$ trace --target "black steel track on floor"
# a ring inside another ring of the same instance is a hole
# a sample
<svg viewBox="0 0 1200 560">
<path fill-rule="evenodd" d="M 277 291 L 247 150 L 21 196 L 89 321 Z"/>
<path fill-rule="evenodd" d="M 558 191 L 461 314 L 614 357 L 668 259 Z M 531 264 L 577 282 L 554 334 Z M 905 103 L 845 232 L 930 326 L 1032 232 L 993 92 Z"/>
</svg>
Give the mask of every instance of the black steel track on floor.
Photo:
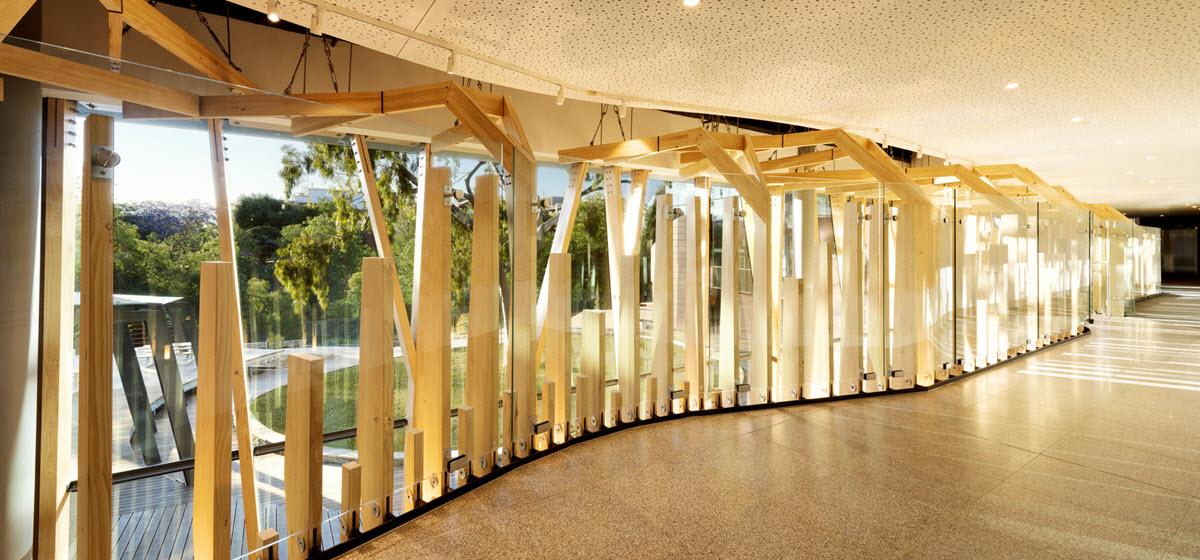
<svg viewBox="0 0 1200 560">
<path fill-rule="evenodd" d="M 871 393 L 860 393 L 803 400 L 768 403 L 705 410 L 691 411 L 622 424 L 596 432 L 587 433 L 542 451 L 534 451 L 527 458 L 514 459 L 502 467 L 494 467 L 493 471 L 482 477 L 469 476 L 466 484 L 400 515 L 387 517 L 380 525 L 370 530 L 354 534 L 344 541 L 327 549 L 315 553 L 309 558 L 322 559 L 332 559 L 347 553 L 369 541 L 395 529 L 469 492 L 501 477 L 517 468 L 576 445 L 628 429 L 684 418 L 771 409 L 797 407 L 828 402 L 914 393 L 930 391 L 1012 363 L 1029 356 L 1074 341 L 1091 334 L 1091 329 L 1085 327 L 1082 333 L 1035 349 L 982 368 L 924 386 L 917 385 L 909 389 Z"/>
</svg>

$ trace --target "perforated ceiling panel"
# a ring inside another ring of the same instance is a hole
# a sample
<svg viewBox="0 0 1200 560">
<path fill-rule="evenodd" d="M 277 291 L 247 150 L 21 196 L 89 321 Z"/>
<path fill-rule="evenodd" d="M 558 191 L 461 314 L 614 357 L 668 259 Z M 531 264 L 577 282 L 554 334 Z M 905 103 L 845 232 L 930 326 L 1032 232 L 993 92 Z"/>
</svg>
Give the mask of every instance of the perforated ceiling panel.
<svg viewBox="0 0 1200 560">
<path fill-rule="evenodd" d="M 846 125 L 879 139 L 887 132 L 895 143 L 923 146 L 927 152 L 975 163 L 1019 161 L 1086 200 L 1112 202 L 1123 208 L 1200 203 L 1200 60 L 1200 6 L 1197 2 L 1022 0 L 978 1 L 921 0 L 701 1 L 699 7 L 685 8 L 679 0 L 335 0 L 332 4 L 367 17 L 355 19 L 327 15 L 329 32 L 375 49 L 436 68 L 445 68 L 448 52 L 361 21 L 375 18 L 579 87 L 632 98 L 823 125 Z M 553 94 L 558 86 L 459 55 L 457 73 L 487 81 Z M 312 7 L 297 0 L 285 0 L 280 11 L 285 18 L 307 27 Z M 237 0 L 265 12 L 266 1 Z M 568 89 L 568 96 L 583 97 L 585 92 Z"/>
</svg>

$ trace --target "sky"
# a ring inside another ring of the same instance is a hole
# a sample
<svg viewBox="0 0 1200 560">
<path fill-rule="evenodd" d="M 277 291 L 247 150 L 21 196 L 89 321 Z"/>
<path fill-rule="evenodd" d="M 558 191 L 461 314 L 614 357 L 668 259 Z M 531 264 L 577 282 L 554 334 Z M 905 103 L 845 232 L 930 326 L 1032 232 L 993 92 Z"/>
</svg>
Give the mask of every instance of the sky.
<svg viewBox="0 0 1200 560">
<path fill-rule="evenodd" d="M 213 204 L 213 191 L 206 129 L 199 127 L 189 128 L 117 121 L 115 128 L 115 148 L 122 158 L 115 174 L 114 199 L 119 203 L 152 200 L 170 202 L 200 201 Z M 227 147 L 226 180 L 231 202 L 247 194 L 266 194 L 283 197 L 283 183 L 279 176 L 281 147 L 288 145 L 303 149 L 303 141 L 286 138 L 226 131 Z M 542 196 L 560 196 L 565 189 L 568 178 L 565 166 L 540 164 L 538 175 L 538 189 Z M 465 172 L 478 160 L 464 157 L 459 167 Z"/>
</svg>

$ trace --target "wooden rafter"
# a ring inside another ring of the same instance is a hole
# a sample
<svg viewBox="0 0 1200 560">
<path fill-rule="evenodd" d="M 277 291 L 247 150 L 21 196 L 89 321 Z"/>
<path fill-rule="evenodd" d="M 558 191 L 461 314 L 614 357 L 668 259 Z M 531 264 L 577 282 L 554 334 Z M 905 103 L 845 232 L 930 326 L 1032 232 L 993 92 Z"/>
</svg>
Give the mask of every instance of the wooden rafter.
<svg viewBox="0 0 1200 560">
<path fill-rule="evenodd" d="M 0 73 L 14 76 L 59 87 L 110 97 L 189 117 L 200 116 L 199 97 L 191 93 L 144 80 L 119 74 L 15 46 L 0 44 Z"/>
<path fill-rule="evenodd" d="M 453 146 L 468 139 L 472 136 L 470 129 L 465 125 L 460 123 L 431 137 L 431 151 L 435 153 Z"/>
<path fill-rule="evenodd" d="M 210 51 L 198 40 L 164 14 L 143 0 L 100 0 L 105 8 L 112 12 L 119 13 L 123 22 L 139 32 L 190 66 L 209 78 L 234 85 L 252 88 L 256 86 L 228 62 Z"/>
<path fill-rule="evenodd" d="M 714 136 L 709 132 L 701 129 L 698 133 L 698 145 L 702 151 L 713 165 L 747 202 L 756 215 L 765 219 L 769 219 L 770 213 L 770 203 L 769 196 L 766 186 L 755 176 L 745 171 L 725 150 Z M 752 155 L 754 150 L 749 150 Z"/>
<path fill-rule="evenodd" d="M 25 15 L 34 4 L 36 0 L 4 0 L 0 2 L 0 35 L 7 35 Z"/>
<path fill-rule="evenodd" d="M 835 161 L 844 158 L 848 156 L 844 150 L 838 149 L 823 150 L 792 156 L 778 158 L 761 162 L 760 165 L 764 172 L 774 171 L 782 169 L 803 168 L 807 168 Z"/>
</svg>

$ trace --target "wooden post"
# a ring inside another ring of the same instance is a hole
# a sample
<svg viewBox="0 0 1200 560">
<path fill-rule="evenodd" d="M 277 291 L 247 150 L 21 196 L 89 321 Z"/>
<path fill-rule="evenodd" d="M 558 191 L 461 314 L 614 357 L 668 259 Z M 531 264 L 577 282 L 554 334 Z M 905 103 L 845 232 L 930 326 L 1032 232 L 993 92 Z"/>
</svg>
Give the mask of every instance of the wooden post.
<svg viewBox="0 0 1200 560">
<path fill-rule="evenodd" d="M 555 412 L 555 398 L 556 384 L 554 380 L 547 378 L 542 382 L 541 399 L 541 408 L 539 418 L 539 424 L 542 422 L 550 422 L 552 426 Z M 553 442 L 554 434 L 553 428 L 550 432 L 539 434 L 535 434 L 535 448 L 540 451 L 548 449 Z"/>
<path fill-rule="evenodd" d="M 861 235 L 860 203 L 852 199 L 845 203 L 843 214 L 843 250 L 841 255 L 842 273 L 842 308 L 843 314 L 841 340 L 841 358 L 839 370 L 836 374 L 833 386 L 834 394 L 838 396 L 858 393 L 862 375 L 862 345 L 863 333 Z"/>
<path fill-rule="evenodd" d="M 412 312 L 413 322 L 420 326 L 414 334 L 416 353 L 413 363 L 414 382 L 410 389 L 410 406 L 408 417 L 413 427 L 424 432 L 424 467 L 426 471 L 426 482 L 422 490 L 422 498 L 428 501 L 443 495 L 445 484 L 445 466 L 450 457 L 450 295 L 450 216 L 443 189 L 450 184 L 449 168 L 433 167 L 427 170 L 418 192 L 416 251 L 413 280 L 415 297 Z M 516 448 L 530 444 L 527 438 L 516 440 Z"/>
<path fill-rule="evenodd" d="M 581 373 L 576 376 L 575 411 L 574 423 L 577 430 L 577 434 L 581 435 L 587 432 L 595 431 L 592 427 L 593 423 L 594 413 L 592 409 L 593 398 L 591 394 L 593 389 L 593 384 L 590 376 L 583 373 L 581 365 Z"/>
<path fill-rule="evenodd" d="M 278 560 L 280 557 L 278 544 L 279 536 L 278 532 L 274 529 L 269 528 L 261 531 L 258 536 L 258 541 L 260 545 L 258 557 L 264 560 Z"/>
<path fill-rule="evenodd" d="M 804 338 L 803 362 L 804 366 L 802 396 L 806 398 L 820 398 L 829 396 L 832 365 L 828 357 L 832 342 L 829 338 L 830 325 L 828 321 L 831 303 L 828 298 L 830 287 L 828 275 L 828 258 L 820 235 L 818 219 L 817 192 L 810 190 L 799 193 L 802 206 L 801 241 L 803 248 L 803 261 L 802 265 L 803 285 Z"/>
<path fill-rule="evenodd" d="M 457 438 L 458 438 L 456 458 L 462 456 L 466 457 L 468 466 L 463 474 L 464 479 L 460 482 L 459 487 L 470 478 L 471 470 L 470 464 L 474 457 L 468 454 L 466 442 L 474 440 L 472 432 L 476 423 L 474 410 L 471 406 L 463 405 L 458 410 L 458 428 Z"/>
<path fill-rule="evenodd" d="M 782 402 L 798 400 L 800 393 L 803 366 L 803 341 L 802 280 L 797 277 L 786 277 L 782 283 L 781 330 L 782 340 L 779 369 L 779 379 L 772 396 L 773 402 Z"/>
<path fill-rule="evenodd" d="M 747 404 L 760 404 L 768 402 L 768 394 L 772 355 L 774 347 L 773 319 L 777 306 L 778 289 L 776 276 L 780 271 L 777 267 L 779 245 L 773 244 L 774 224 L 769 221 L 775 213 L 774 197 L 772 197 L 771 215 L 761 216 L 752 210 L 744 223 L 750 225 L 746 229 L 748 233 L 748 247 L 753 276 L 752 301 L 752 312 L 749 317 L 750 327 L 750 363 L 747 377 L 743 382 L 751 385 Z"/>
<path fill-rule="evenodd" d="M 672 194 L 666 193 L 657 196 L 653 273 L 653 305 L 654 313 L 652 366 L 650 383 L 656 397 L 651 404 L 658 417 L 670 414 L 670 394 L 675 386 L 674 371 L 674 322 L 673 265 L 674 247 Z"/>
<path fill-rule="evenodd" d="M 708 365 L 707 332 L 708 328 L 706 308 L 708 304 L 705 278 L 707 271 L 705 255 L 706 239 L 704 235 L 702 202 L 700 197 L 694 196 L 687 200 L 686 214 L 687 245 L 686 249 L 685 274 L 687 281 L 687 288 L 685 296 L 685 314 L 686 318 L 685 333 L 685 379 L 690 387 L 685 402 L 684 410 L 700 410 L 703 397 L 707 390 Z"/>
<path fill-rule="evenodd" d="M 917 337 L 924 334 L 914 332 L 913 326 L 917 323 L 916 315 L 922 312 L 918 303 L 920 299 L 917 278 L 917 228 L 916 205 L 910 203 L 900 207 L 896 217 L 894 305 L 895 309 L 894 322 L 892 328 L 891 371 L 888 376 L 889 390 L 906 389 L 915 386 L 917 364 Z"/>
<path fill-rule="evenodd" d="M 227 262 L 203 262 L 201 266 L 201 303 L 196 404 L 197 433 L 192 528 L 195 557 L 206 559 L 229 559 L 231 551 L 231 467 L 232 395 L 233 373 L 238 367 L 235 339 L 227 334 L 236 328 L 232 264 Z"/>
<path fill-rule="evenodd" d="M 502 154 L 513 161 L 505 163 L 512 181 L 514 195 L 511 199 L 510 246 L 512 277 L 512 298 L 509 347 L 514 411 L 505 410 L 507 421 L 512 421 L 512 438 L 507 441 L 516 442 L 513 452 L 516 457 L 528 456 L 528 447 L 536 414 L 536 329 L 537 272 L 536 253 L 537 222 L 532 202 L 536 194 L 536 163 L 524 153 Z M 526 449 L 520 448 L 523 441 Z"/>
<path fill-rule="evenodd" d="M 91 114 L 85 121 L 83 152 L 81 241 L 79 367 L 77 539 L 78 558 L 97 559 L 111 557 L 112 509 L 112 449 L 113 277 L 113 245 L 112 222 L 113 180 L 112 169 L 95 164 L 94 157 L 104 158 L 100 151 L 113 148 L 113 120 L 109 117 Z M 224 460 L 228 476 L 228 452 Z"/>
<path fill-rule="evenodd" d="M 292 538 L 288 539 L 288 558 L 307 558 L 321 549 L 323 440 L 323 402 L 324 360 L 319 357 L 302 354 L 290 354 L 288 358 L 286 417 L 285 474 L 284 478 L 287 527 Z"/>
<path fill-rule="evenodd" d="M 341 520 L 341 543 L 358 533 L 361 502 L 361 469 L 358 462 L 352 461 L 342 465 Z"/>
<path fill-rule="evenodd" d="M 868 282 L 866 307 L 868 320 L 867 331 L 867 375 L 862 382 L 862 392 L 879 392 L 887 389 L 887 361 L 886 342 L 889 330 L 888 275 L 887 233 L 890 220 L 890 207 L 882 199 L 876 199 L 869 205 L 867 282 Z"/>
<path fill-rule="evenodd" d="M 394 401 L 393 333 L 392 300 L 394 295 L 389 277 L 389 265 L 383 257 L 363 258 L 360 322 L 359 372 L 356 435 L 362 474 L 362 495 L 375 506 L 362 513 L 362 525 L 365 531 L 378 526 L 390 512 L 394 481 L 393 433 Z M 406 486 L 411 481 L 406 467 Z"/>
<path fill-rule="evenodd" d="M 235 324 L 225 335 L 234 337 L 234 350 L 237 367 L 233 374 L 233 400 L 236 425 L 236 435 L 239 449 L 252 449 L 253 443 L 251 439 L 244 357 L 243 351 L 245 338 L 242 329 L 241 304 L 237 272 L 236 242 L 234 238 L 232 216 L 227 193 L 222 125 L 219 119 L 208 119 L 210 155 L 220 255 L 222 261 L 230 263 L 230 274 L 234 292 L 232 302 Z M 254 550 L 262 546 L 257 536 L 260 532 L 259 513 L 257 501 L 254 459 L 252 452 L 239 456 L 239 470 L 243 503 L 245 529 L 248 550 Z"/>
<path fill-rule="evenodd" d="M 424 454 L 423 452 L 424 444 L 423 431 L 409 427 L 405 431 L 405 458 L 404 462 L 405 478 L 403 512 L 411 511 L 421 503 L 422 499 L 421 492 L 424 485 L 424 477 L 425 471 L 423 463 Z M 390 511 L 390 493 L 384 506 Z"/>
<path fill-rule="evenodd" d="M 543 389 L 543 401 L 552 403 L 553 407 L 544 411 L 543 419 L 551 422 L 553 440 L 557 443 L 565 442 L 568 429 L 568 412 L 571 383 L 571 333 L 570 329 L 571 283 L 571 261 L 569 253 L 553 253 L 549 256 L 548 265 L 550 286 L 548 292 L 547 311 L 544 330 L 542 335 L 545 339 L 545 380 L 552 383 L 553 393 L 548 401 L 544 384 Z"/>
<path fill-rule="evenodd" d="M 483 175 L 476 179 L 475 190 L 468 319 L 467 374 L 465 391 L 467 404 L 477 411 L 466 450 L 472 461 L 472 472 L 477 476 L 482 476 L 492 471 L 498 444 L 497 407 L 499 391 L 499 284 L 498 280 L 499 258 L 498 175 Z M 463 442 L 460 425 L 460 442 Z"/>
<path fill-rule="evenodd" d="M 585 409 L 589 415 L 583 418 L 587 431 L 597 431 L 601 424 L 604 409 L 603 405 L 605 386 L 605 312 L 601 310 L 587 310 L 583 312 L 582 321 L 583 326 L 580 367 L 580 380 L 586 375 L 589 386 L 586 392 L 588 399 Z"/>
<path fill-rule="evenodd" d="M 722 200 L 722 217 L 721 289 L 720 306 L 720 354 L 718 364 L 718 376 L 721 407 L 734 407 L 737 400 L 736 388 L 740 357 L 739 293 L 738 278 L 738 255 L 741 244 L 741 220 L 737 196 L 728 196 Z"/>
<path fill-rule="evenodd" d="M 45 101 L 44 140 L 42 156 L 43 180 L 43 245 L 40 341 L 39 406 L 36 506 L 36 559 L 41 560 L 67 559 L 70 534 L 69 508 L 58 506 L 68 501 L 67 484 L 72 477 L 72 400 L 74 318 L 75 208 L 73 193 L 65 188 L 63 159 L 69 101 L 47 97 Z"/>
</svg>

